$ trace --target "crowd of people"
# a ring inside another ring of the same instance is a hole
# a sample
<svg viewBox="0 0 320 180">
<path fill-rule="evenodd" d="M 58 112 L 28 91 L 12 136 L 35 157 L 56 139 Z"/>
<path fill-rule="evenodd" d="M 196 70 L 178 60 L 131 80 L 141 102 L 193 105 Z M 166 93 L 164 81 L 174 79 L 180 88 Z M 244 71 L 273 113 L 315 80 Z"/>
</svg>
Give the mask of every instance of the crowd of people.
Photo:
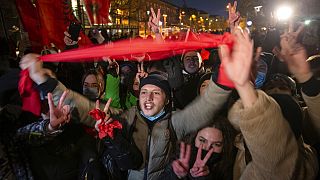
<svg viewBox="0 0 320 180">
<path fill-rule="evenodd" d="M 0 179 L 128 179 L 132 180 L 179 179 L 319 179 L 320 110 L 320 83 L 319 74 L 311 68 L 306 49 L 299 40 L 299 36 L 303 30 L 303 25 L 295 29 L 291 27 L 281 36 L 280 47 L 274 47 L 273 53 L 267 53 L 260 47 L 255 47 L 249 31 L 239 27 L 240 14 L 236 10 L 236 5 L 229 4 L 229 20 L 230 32 L 234 38 L 234 44 L 231 51 L 225 44 L 216 49 L 185 50 L 182 55 L 178 55 L 159 61 L 151 61 L 147 53 L 135 56 L 136 61 L 117 61 L 109 57 L 103 57 L 102 61 L 89 63 L 43 63 L 39 58 L 40 54 L 28 53 L 20 59 L 20 68 L 32 81 L 33 87 L 40 95 L 41 117 L 24 110 L 27 104 L 32 109 L 35 105 L 31 92 L 25 92 L 17 96 L 18 89 L 17 85 L 19 70 L 12 71 L 0 77 L 17 83 L 7 85 L 15 87 L 5 101 L 1 102 L 0 121 Z M 156 14 L 153 9 L 148 25 L 156 37 L 154 41 L 161 42 L 167 41 L 161 35 L 159 27 L 160 9 Z M 66 30 L 64 40 L 67 50 L 77 48 L 78 41 L 71 40 L 70 35 Z M 284 64 L 290 74 L 274 70 L 274 64 Z M 50 48 L 43 51 L 41 55 L 58 53 L 58 49 Z M 99 44 L 106 43 L 103 35 L 97 34 L 95 41 Z"/>
</svg>

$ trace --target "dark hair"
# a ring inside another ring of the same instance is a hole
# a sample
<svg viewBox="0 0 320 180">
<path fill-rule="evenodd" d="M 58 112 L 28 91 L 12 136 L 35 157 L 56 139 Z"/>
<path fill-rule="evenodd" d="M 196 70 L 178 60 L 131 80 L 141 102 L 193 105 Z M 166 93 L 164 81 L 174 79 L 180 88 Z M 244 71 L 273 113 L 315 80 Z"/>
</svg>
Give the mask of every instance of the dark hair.
<svg viewBox="0 0 320 180">
<path fill-rule="evenodd" d="M 213 128 L 211 127 L 218 129 L 222 132 L 223 139 L 223 143 L 222 158 L 210 171 L 212 175 L 214 178 L 212 179 L 232 179 L 233 175 L 233 168 L 234 162 L 236 155 L 236 150 L 234 147 L 234 142 L 236 134 L 236 130 L 232 126 L 227 118 L 223 116 L 218 116 L 214 118 L 214 119 L 211 123 L 198 130 L 196 133 L 189 134 L 182 139 L 182 141 L 183 141 L 190 144 L 194 144 L 195 143 L 195 139 L 199 131 L 200 131 L 206 128 Z"/>
<path fill-rule="evenodd" d="M 222 133 L 223 139 L 223 143 L 222 158 L 220 162 L 213 168 L 215 169 L 211 169 L 213 176 L 218 178 L 221 179 L 232 179 L 233 166 L 234 164 L 235 156 L 234 139 L 235 141 L 236 132 L 235 130 L 226 117 L 222 116 L 217 116 L 210 125 L 205 127 L 213 127 L 220 130 Z"/>
<path fill-rule="evenodd" d="M 90 69 L 86 71 L 82 78 L 82 87 L 83 85 L 85 80 L 88 75 L 94 75 L 96 77 L 98 85 L 99 85 L 99 99 L 102 96 L 105 91 L 106 80 L 105 79 L 102 73 L 95 69 Z"/>
</svg>

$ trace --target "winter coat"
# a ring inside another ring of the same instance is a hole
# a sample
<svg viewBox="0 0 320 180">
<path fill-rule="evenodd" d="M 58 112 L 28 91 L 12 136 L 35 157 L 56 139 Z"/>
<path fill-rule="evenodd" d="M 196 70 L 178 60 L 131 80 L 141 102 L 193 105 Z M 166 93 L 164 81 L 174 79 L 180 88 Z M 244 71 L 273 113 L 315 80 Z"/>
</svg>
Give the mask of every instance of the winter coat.
<svg viewBox="0 0 320 180">
<path fill-rule="evenodd" d="M 11 179 L 26 180 L 30 180 L 34 179 L 26 152 L 26 145 L 41 145 L 51 140 L 63 131 L 59 130 L 50 133 L 47 131 L 47 127 L 49 120 L 38 119 L 20 111 L 20 107 L 12 107 L 8 106 L 0 111 L 1 116 L 0 121 L 1 132 L 0 143 L 0 179 Z M 39 121 L 31 123 L 31 119 Z M 29 123 L 31 124 L 26 125 L 20 126 L 24 123 Z M 17 130 L 16 129 L 17 127 L 21 127 Z"/>
<path fill-rule="evenodd" d="M 248 108 L 243 107 L 241 100 L 238 100 L 229 111 L 228 118 L 235 128 L 242 132 L 236 137 L 235 145 L 238 149 L 236 160 L 234 166 L 234 179 L 279 179 L 283 180 L 288 179 L 314 179 L 318 171 L 318 166 L 315 153 L 311 147 L 303 143 L 302 138 L 296 138 L 293 133 L 287 120 L 284 119 L 280 108 L 276 101 L 267 95 L 262 91 L 257 91 L 258 99 L 252 107 Z M 248 150 L 251 155 L 251 159 L 247 158 Z"/>
<path fill-rule="evenodd" d="M 230 93 L 230 92 L 223 89 L 211 82 L 204 96 L 199 97 L 183 110 L 172 114 L 169 112 L 163 117 L 155 123 L 152 129 L 149 129 L 146 120 L 140 115 L 140 111 L 135 106 L 126 111 L 121 114 L 121 117 L 127 121 L 129 126 L 135 121 L 134 125 L 133 140 L 134 142 L 142 153 L 143 157 L 143 165 L 137 170 L 129 170 L 129 179 L 156 179 L 163 171 L 166 165 L 169 161 L 169 157 L 175 143 L 172 139 L 175 135 L 178 140 L 187 134 L 196 131 L 211 121 L 218 111 L 226 101 Z M 73 92 L 69 92 L 64 103 L 69 104 L 78 115 L 81 122 L 89 126 L 94 127 L 95 122 L 88 114 L 89 111 L 95 108 L 95 103 L 89 101 L 81 95 Z M 53 91 L 53 99 L 57 103 L 61 95 L 66 89 L 60 82 Z M 171 123 L 174 134 L 170 133 L 169 126 Z M 119 112 L 111 108 L 112 113 Z M 104 104 L 101 104 L 101 108 L 103 108 Z"/>
</svg>

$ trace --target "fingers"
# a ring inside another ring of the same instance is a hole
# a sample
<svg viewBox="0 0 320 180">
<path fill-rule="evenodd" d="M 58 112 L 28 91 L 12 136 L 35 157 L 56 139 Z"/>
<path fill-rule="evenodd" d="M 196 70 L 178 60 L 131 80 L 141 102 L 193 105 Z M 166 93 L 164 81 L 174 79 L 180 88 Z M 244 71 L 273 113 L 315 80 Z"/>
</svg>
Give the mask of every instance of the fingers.
<svg viewBox="0 0 320 180">
<path fill-rule="evenodd" d="M 103 120 L 98 120 L 98 122 L 97 120 L 95 124 L 95 128 L 99 133 L 100 129 L 99 131 L 99 126 L 98 126 L 102 121 Z"/>
<path fill-rule="evenodd" d="M 62 110 L 64 117 L 64 123 L 69 123 L 70 121 L 70 106 L 68 105 L 64 105 L 62 109 Z"/>
<path fill-rule="evenodd" d="M 137 69 L 139 74 L 141 71 L 140 64 L 137 64 Z"/>
<path fill-rule="evenodd" d="M 298 37 L 299 35 L 304 29 L 304 25 L 302 25 L 304 24 L 300 25 L 295 33 Z"/>
<path fill-rule="evenodd" d="M 104 108 L 104 111 L 107 115 L 108 113 L 108 111 L 112 100 L 113 99 L 109 98 Z"/>
<path fill-rule="evenodd" d="M 141 65 L 140 70 L 142 72 L 144 72 L 144 68 L 143 61 L 139 64 Z"/>
<path fill-rule="evenodd" d="M 158 23 L 160 21 L 161 13 L 160 14 L 160 9 L 158 9 L 157 16 Z"/>
<path fill-rule="evenodd" d="M 178 159 L 184 159 L 185 153 L 185 144 L 186 143 L 182 142 L 180 144 L 180 158 Z"/>
<path fill-rule="evenodd" d="M 207 153 L 205 157 L 202 161 L 204 166 L 206 163 L 209 159 L 213 153 L 214 150 L 215 149 L 211 148 L 208 153 Z"/>
<path fill-rule="evenodd" d="M 209 174 L 209 170 L 208 166 L 205 166 L 201 167 L 197 167 L 190 169 L 190 172 L 193 177 L 197 177 L 206 176 Z"/>
<path fill-rule="evenodd" d="M 225 45 L 221 45 L 220 47 L 219 45 L 219 51 L 218 49 L 219 56 L 223 64 L 226 64 L 230 62 L 231 61 L 231 57 L 229 48 Z"/>
<path fill-rule="evenodd" d="M 234 1 L 234 7 L 236 10 L 237 6 L 237 1 Z"/>
<path fill-rule="evenodd" d="M 150 8 L 152 15 L 153 19 L 158 17 L 156 15 L 153 8 L 152 7 Z"/>
<path fill-rule="evenodd" d="M 68 91 L 64 91 L 59 100 L 58 107 L 60 110 L 62 108 L 64 101 L 68 93 Z"/>
<path fill-rule="evenodd" d="M 174 173 L 178 176 L 182 177 L 186 175 L 187 174 L 187 170 L 181 165 L 179 160 L 175 160 L 174 162 L 173 160 L 172 166 Z"/>
<path fill-rule="evenodd" d="M 185 157 L 184 157 L 186 162 L 189 162 L 191 153 L 191 145 L 189 144 L 187 144 L 185 155 Z"/>
<path fill-rule="evenodd" d="M 19 64 L 20 64 L 20 68 L 23 69 L 23 70 L 28 68 L 39 60 L 38 57 L 39 59 L 40 55 L 31 53 L 30 53 L 26 55 L 22 57 L 22 58 Z"/>
<path fill-rule="evenodd" d="M 96 109 L 100 109 L 100 101 L 98 100 L 96 100 L 95 107 Z"/>
<path fill-rule="evenodd" d="M 198 162 L 200 160 L 201 162 L 201 157 L 203 146 L 203 144 L 200 144 L 200 147 L 199 145 L 196 158 L 196 162 Z"/>
<path fill-rule="evenodd" d="M 49 107 L 50 112 L 51 111 L 53 111 L 54 107 L 54 105 L 52 95 L 53 94 L 49 93 L 47 95 Z"/>
</svg>

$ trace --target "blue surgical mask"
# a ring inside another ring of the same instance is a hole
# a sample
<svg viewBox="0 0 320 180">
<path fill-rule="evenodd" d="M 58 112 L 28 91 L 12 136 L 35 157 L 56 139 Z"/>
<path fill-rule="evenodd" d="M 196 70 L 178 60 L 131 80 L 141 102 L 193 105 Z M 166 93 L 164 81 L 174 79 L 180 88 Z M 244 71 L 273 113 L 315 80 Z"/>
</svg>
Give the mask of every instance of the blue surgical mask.
<svg viewBox="0 0 320 180">
<path fill-rule="evenodd" d="M 260 72 L 258 72 L 255 80 L 255 88 L 259 89 L 260 88 L 262 87 L 266 79 L 266 73 Z"/>
<path fill-rule="evenodd" d="M 144 117 L 150 121 L 154 121 L 158 119 L 160 117 L 165 113 L 164 109 L 163 109 L 156 115 L 152 116 L 148 116 L 143 113 L 143 111 L 140 111 L 140 114 Z"/>
</svg>

